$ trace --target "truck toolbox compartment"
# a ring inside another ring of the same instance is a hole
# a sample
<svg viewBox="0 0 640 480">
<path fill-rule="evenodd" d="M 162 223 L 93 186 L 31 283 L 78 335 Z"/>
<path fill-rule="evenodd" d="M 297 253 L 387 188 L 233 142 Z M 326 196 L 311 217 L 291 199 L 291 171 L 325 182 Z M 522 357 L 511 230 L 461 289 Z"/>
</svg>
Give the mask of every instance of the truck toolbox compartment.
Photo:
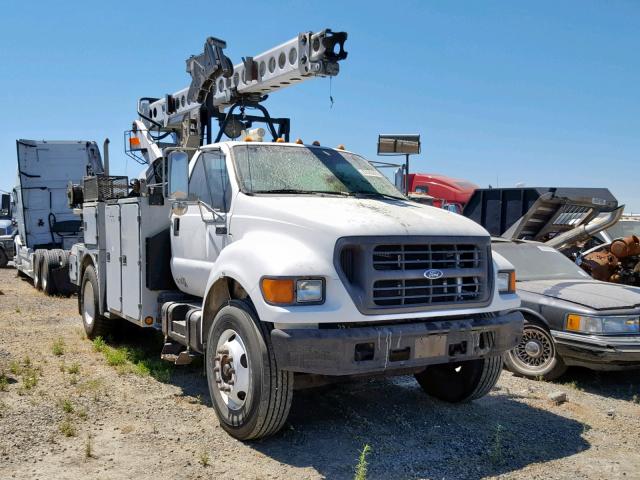
<svg viewBox="0 0 640 480">
<path fill-rule="evenodd" d="M 281 369 L 299 372 L 329 375 L 348 375 L 381 372 L 389 370 L 426 366 L 433 364 L 467 360 L 500 354 L 514 347 L 519 341 L 523 324 L 523 318 L 521 312 L 510 312 L 491 317 L 483 316 L 438 321 L 428 320 L 418 323 L 412 323 L 346 328 L 306 329 L 275 329 L 270 333 L 278 365 Z"/>
</svg>

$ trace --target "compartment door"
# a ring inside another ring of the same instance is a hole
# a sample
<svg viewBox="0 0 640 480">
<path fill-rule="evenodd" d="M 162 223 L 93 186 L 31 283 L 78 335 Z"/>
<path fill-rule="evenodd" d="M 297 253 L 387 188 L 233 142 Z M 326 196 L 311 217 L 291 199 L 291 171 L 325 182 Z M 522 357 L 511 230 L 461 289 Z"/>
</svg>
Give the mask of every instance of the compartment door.
<svg viewBox="0 0 640 480">
<path fill-rule="evenodd" d="M 106 295 L 107 305 L 107 309 L 122 312 L 122 276 L 120 260 L 121 254 L 120 231 L 120 206 L 116 204 L 114 205 L 107 205 L 105 209 L 106 243 L 106 280 L 107 290 Z"/>
<path fill-rule="evenodd" d="M 140 261 L 141 257 L 140 246 L 140 232 L 139 205 L 136 203 L 121 204 L 121 236 L 122 280 L 122 311 L 125 316 L 134 319 L 140 320 L 140 316 L 141 302 L 140 298 L 141 288 Z"/>
<path fill-rule="evenodd" d="M 96 207 L 92 206 L 83 207 L 83 218 L 84 222 L 83 226 L 84 232 L 84 242 L 89 245 L 96 245 L 98 240 L 97 239 L 97 211 Z"/>
</svg>

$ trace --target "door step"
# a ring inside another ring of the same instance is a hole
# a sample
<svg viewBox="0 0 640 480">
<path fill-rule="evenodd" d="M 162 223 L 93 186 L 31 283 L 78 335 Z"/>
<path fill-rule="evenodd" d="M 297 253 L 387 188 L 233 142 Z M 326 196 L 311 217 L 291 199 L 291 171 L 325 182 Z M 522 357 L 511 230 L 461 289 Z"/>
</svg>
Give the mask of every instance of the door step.
<svg viewBox="0 0 640 480">
<path fill-rule="evenodd" d="M 202 352 L 202 315 L 201 304 L 193 302 L 182 302 L 170 301 L 163 304 L 161 309 L 162 325 L 162 329 L 167 341 L 185 346 L 190 350 L 197 352 Z"/>
<path fill-rule="evenodd" d="M 187 349 L 184 349 L 184 346 L 176 343 L 170 342 L 165 342 L 163 349 L 161 353 L 161 359 L 175 364 L 176 365 L 187 365 L 192 363 L 193 359 L 199 355 L 192 352 Z"/>
</svg>

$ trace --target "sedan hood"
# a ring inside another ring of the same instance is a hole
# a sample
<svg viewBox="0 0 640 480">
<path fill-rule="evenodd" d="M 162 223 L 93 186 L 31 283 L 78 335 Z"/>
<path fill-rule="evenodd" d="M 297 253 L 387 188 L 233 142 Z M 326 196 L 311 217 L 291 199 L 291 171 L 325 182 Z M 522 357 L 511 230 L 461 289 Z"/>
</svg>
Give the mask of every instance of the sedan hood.
<svg viewBox="0 0 640 480">
<path fill-rule="evenodd" d="M 524 281 L 518 282 L 517 286 L 519 290 L 555 298 L 597 310 L 622 309 L 629 309 L 640 306 L 640 288 L 591 280 L 546 280 Z"/>
</svg>

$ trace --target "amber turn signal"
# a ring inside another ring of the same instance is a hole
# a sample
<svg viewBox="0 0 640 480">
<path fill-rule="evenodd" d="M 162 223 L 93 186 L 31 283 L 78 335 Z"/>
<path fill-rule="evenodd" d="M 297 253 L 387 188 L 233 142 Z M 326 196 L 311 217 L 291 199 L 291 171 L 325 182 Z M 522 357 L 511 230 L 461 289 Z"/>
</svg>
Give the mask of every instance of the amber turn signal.
<svg viewBox="0 0 640 480">
<path fill-rule="evenodd" d="M 271 304 L 290 304 L 294 303 L 294 280 L 290 278 L 286 279 L 272 278 L 263 278 L 261 282 L 261 287 L 263 296 L 266 301 Z"/>
</svg>

